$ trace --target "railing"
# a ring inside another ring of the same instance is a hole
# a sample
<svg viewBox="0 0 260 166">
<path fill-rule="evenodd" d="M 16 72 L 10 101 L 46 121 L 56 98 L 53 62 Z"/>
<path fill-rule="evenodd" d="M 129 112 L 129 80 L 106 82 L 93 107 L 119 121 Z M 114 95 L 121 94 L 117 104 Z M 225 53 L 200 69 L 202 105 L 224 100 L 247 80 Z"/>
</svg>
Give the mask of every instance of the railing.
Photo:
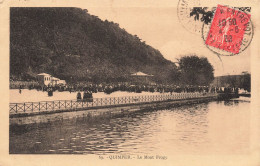
<svg viewBox="0 0 260 166">
<path fill-rule="evenodd" d="M 215 97 L 218 95 L 215 93 L 178 93 L 174 94 L 170 94 L 139 96 L 118 97 L 98 98 L 94 98 L 92 102 L 72 100 L 67 100 L 45 101 L 35 102 L 15 103 L 11 103 L 9 104 L 9 108 L 10 114 L 27 113 L 46 111 L 65 110 L 81 109 L 94 107 L 105 106 L 112 106 L 128 104 L 143 103 L 161 101 L 165 101 L 178 100 L 185 99 L 200 98 L 211 97 Z"/>
</svg>

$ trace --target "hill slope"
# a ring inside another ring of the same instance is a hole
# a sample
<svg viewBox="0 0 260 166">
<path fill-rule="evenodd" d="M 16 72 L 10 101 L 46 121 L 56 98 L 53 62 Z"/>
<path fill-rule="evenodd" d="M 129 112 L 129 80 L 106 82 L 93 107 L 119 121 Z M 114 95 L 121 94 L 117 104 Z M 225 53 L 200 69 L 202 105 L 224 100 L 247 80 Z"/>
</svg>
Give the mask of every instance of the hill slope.
<svg viewBox="0 0 260 166">
<path fill-rule="evenodd" d="M 88 14 L 87 10 L 83 10 L 78 8 L 11 8 L 10 13 L 10 69 L 11 77 L 16 78 L 25 79 L 29 77 L 35 77 L 36 73 L 45 72 L 68 81 L 72 80 L 80 81 L 84 80 L 100 82 L 103 81 L 124 80 L 128 77 L 130 73 L 141 71 L 146 73 L 155 75 L 156 81 L 164 80 L 173 81 L 176 74 L 176 66 L 171 62 L 163 58 L 160 52 L 140 40 L 136 35 L 132 35 L 120 28 L 118 24 L 111 22 L 100 20 L 98 17 Z"/>
</svg>

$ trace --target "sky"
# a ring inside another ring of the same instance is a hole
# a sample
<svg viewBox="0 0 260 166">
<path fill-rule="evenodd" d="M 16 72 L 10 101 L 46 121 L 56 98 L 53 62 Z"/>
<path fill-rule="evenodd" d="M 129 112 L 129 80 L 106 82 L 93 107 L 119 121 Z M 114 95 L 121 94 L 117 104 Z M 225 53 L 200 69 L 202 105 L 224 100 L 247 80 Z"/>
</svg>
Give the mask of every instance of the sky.
<svg viewBox="0 0 260 166">
<path fill-rule="evenodd" d="M 250 49 L 247 49 L 243 52 L 237 55 L 233 56 L 220 56 L 220 58 L 206 47 L 202 38 L 200 34 L 191 33 L 191 32 L 184 28 L 182 24 L 179 20 L 177 14 L 177 7 L 101 7 L 91 7 L 87 8 L 90 14 L 98 16 L 100 19 L 105 20 L 112 21 L 119 24 L 120 27 L 123 28 L 132 35 L 136 35 L 144 41 L 149 45 L 160 51 L 165 58 L 174 62 L 177 62 L 177 59 L 181 57 L 186 55 L 195 54 L 201 57 L 203 56 L 208 58 L 209 61 L 213 66 L 215 70 L 214 73 L 215 76 L 240 74 L 244 71 L 250 72 Z"/>
</svg>

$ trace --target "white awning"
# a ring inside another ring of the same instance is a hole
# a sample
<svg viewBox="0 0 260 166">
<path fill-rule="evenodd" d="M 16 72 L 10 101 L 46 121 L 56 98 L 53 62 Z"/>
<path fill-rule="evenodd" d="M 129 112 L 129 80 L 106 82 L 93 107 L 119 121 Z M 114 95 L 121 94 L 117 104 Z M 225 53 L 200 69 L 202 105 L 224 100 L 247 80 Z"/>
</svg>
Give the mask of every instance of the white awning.
<svg viewBox="0 0 260 166">
<path fill-rule="evenodd" d="M 54 77 L 52 77 L 52 80 L 54 80 L 57 81 L 55 80 L 59 81 L 61 79 Z"/>
<path fill-rule="evenodd" d="M 36 74 L 38 75 L 51 76 L 50 74 L 44 73 L 39 73 L 41 74 Z"/>
</svg>

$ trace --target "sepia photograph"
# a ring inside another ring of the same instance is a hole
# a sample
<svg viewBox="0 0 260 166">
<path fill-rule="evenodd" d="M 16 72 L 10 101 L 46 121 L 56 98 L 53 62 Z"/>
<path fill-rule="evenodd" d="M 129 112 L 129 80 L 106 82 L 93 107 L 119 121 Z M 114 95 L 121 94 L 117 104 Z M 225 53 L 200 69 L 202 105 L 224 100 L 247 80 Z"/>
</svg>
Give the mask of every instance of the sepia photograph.
<svg viewBox="0 0 260 166">
<path fill-rule="evenodd" d="M 8 12 L 9 47 L 8 63 L 9 69 L 8 88 L 7 93 L 9 94 L 8 113 L 8 156 L 24 157 L 37 155 L 41 157 L 62 156 L 84 156 L 101 161 L 118 161 L 123 162 L 140 161 L 166 164 L 167 161 L 174 161 L 174 156 L 249 156 L 252 152 L 255 138 L 252 133 L 258 125 L 252 117 L 254 99 L 251 95 L 258 93 L 251 77 L 257 71 L 251 58 L 258 57 L 254 49 L 257 43 L 257 25 L 254 5 L 257 1 L 249 3 L 226 3 L 215 1 L 211 3 L 206 0 L 176 0 L 169 6 L 138 6 L 133 5 L 125 6 L 116 1 L 119 5 L 112 6 L 70 5 L 25 5 L 29 1 L 23 1 L 24 5 L 9 5 Z M 208 162 L 201 165 L 219 165 Z M 176 161 L 173 165 L 184 165 Z M 234 165 L 227 161 L 225 165 Z M 240 162 L 241 166 L 248 162 Z"/>
</svg>

